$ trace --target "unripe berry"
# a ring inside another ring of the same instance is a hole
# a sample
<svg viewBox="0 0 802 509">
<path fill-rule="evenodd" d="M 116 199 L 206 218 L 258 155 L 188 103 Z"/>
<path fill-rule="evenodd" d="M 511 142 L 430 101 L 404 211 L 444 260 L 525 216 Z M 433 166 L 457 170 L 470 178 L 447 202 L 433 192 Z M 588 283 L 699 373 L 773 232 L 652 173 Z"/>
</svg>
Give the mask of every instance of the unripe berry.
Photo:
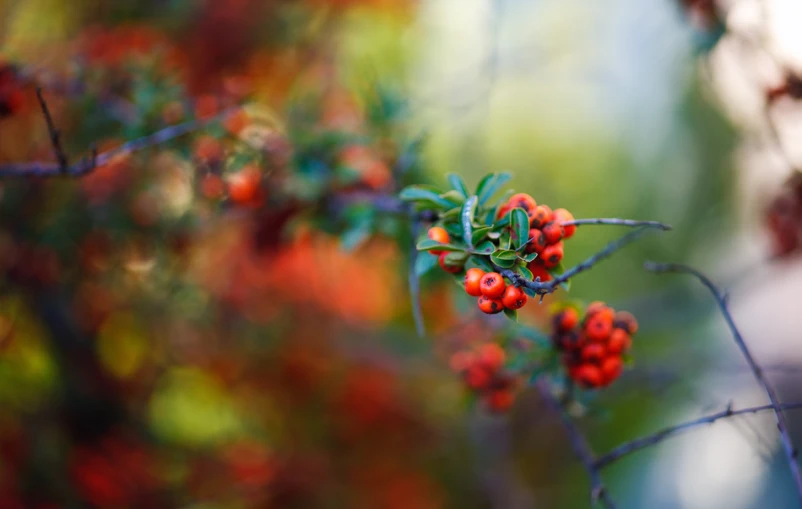
<svg viewBox="0 0 802 509">
<path fill-rule="evenodd" d="M 602 344 L 598 343 L 590 343 L 582 348 L 581 353 L 581 359 L 586 362 L 598 362 L 602 360 L 605 356 L 607 352 L 605 348 Z"/>
<path fill-rule="evenodd" d="M 478 297 L 482 295 L 480 287 L 481 278 L 485 275 L 484 271 L 478 268 L 471 268 L 467 270 L 464 279 L 464 285 L 466 293 L 469 295 Z"/>
<path fill-rule="evenodd" d="M 546 238 L 542 231 L 538 229 L 529 229 L 529 240 L 526 249 L 527 253 L 537 252 L 539 255 L 544 250 L 547 245 Z"/>
<path fill-rule="evenodd" d="M 501 299 L 495 298 L 491 298 L 484 296 L 478 297 L 478 306 L 481 311 L 487 314 L 496 314 L 504 310 L 504 306 Z"/>
<path fill-rule="evenodd" d="M 610 383 L 619 377 L 623 370 L 623 362 L 620 356 L 613 355 L 605 358 L 601 364 L 601 371 L 605 385 Z"/>
<path fill-rule="evenodd" d="M 511 285 L 506 288 L 506 289 L 502 297 L 502 302 L 506 308 L 515 310 L 521 308 L 526 304 L 528 297 L 521 288 Z"/>
<path fill-rule="evenodd" d="M 563 242 L 557 242 L 546 247 L 540 257 L 546 268 L 554 268 L 562 261 L 564 254 Z"/>
<path fill-rule="evenodd" d="M 449 273 L 457 273 L 462 270 L 462 266 L 458 265 L 452 265 L 447 262 L 446 259 L 448 252 L 440 252 L 438 259 L 438 263 L 443 270 Z"/>
<path fill-rule="evenodd" d="M 537 207 L 535 200 L 529 195 L 525 193 L 518 193 L 511 196 L 507 203 L 508 210 L 515 208 L 522 208 L 530 219 L 532 218 Z"/>
<path fill-rule="evenodd" d="M 506 359 L 506 353 L 497 343 L 485 343 L 478 348 L 476 360 L 484 367 L 492 372 L 499 370 L 503 366 Z"/>
<path fill-rule="evenodd" d="M 556 221 L 552 221 L 547 223 L 542 227 L 542 231 L 546 239 L 546 244 L 554 244 L 560 241 L 564 237 L 564 232 L 562 226 Z"/>
<path fill-rule="evenodd" d="M 615 327 L 623 329 L 631 335 L 636 334 L 638 329 L 638 325 L 637 321 L 634 316 L 630 313 L 626 311 L 620 311 L 615 314 L 614 321 Z"/>
<path fill-rule="evenodd" d="M 582 364 L 576 368 L 575 375 L 575 379 L 578 383 L 587 388 L 592 388 L 599 387 L 602 383 L 604 379 L 601 369 L 591 364 Z"/>
<path fill-rule="evenodd" d="M 533 214 L 530 218 L 530 227 L 540 229 L 548 222 L 552 221 L 553 217 L 553 213 L 551 209 L 546 205 L 539 205 L 535 210 Z"/>
<path fill-rule="evenodd" d="M 608 340 L 607 347 L 608 351 L 612 354 L 619 354 L 626 351 L 631 347 L 632 341 L 630 335 L 625 330 L 618 328 L 614 328 Z"/>
<path fill-rule="evenodd" d="M 450 237 L 448 233 L 443 227 L 436 226 L 429 229 L 427 233 L 428 238 L 442 244 L 446 244 L 450 242 Z M 439 250 L 431 250 L 430 252 L 434 255 L 439 255 L 445 251 Z"/>
<path fill-rule="evenodd" d="M 496 272 L 491 272 L 485 274 L 480 281 L 480 288 L 482 295 L 491 299 L 499 299 L 504 293 L 506 286 L 502 276 Z"/>
<path fill-rule="evenodd" d="M 563 332 L 571 331 L 577 326 L 579 319 L 577 311 L 573 308 L 568 307 L 555 315 L 554 320 L 555 327 L 558 331 Z"/>
<path fill-rule="evenodd" d="M 564 208 L 554 209 L 554 219 L 562 225 L 564 230 L 564 238 L 568 239 L 573 236 L 576 230 L 576 225 L 564 225 L 565 222 L 573 221 L 574 219 L 573 215 L 569 211 Z"/>
<path fill-rule="evenodd" d="M 612 331 L 612 321 L 597 313 L 587 319 L 584 328 L 588 339 L 593 342 L 602 342 L 607 341 Z"/>
</svg>

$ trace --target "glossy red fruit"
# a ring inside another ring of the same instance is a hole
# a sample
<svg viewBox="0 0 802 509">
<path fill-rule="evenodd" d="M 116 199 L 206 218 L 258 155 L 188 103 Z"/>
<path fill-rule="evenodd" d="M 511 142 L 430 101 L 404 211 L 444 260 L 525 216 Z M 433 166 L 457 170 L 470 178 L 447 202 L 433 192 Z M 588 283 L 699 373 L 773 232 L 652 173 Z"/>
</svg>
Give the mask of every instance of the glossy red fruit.
<svg viewBox="0 0 802 509">
<path fill-rule="evenodd" d="M 554 220 L 558 222 L 563 226 L 564 234 L 564 238 L 568 239 L 572 237 L 577 229 L 576 225 L 565 225 L 564 223 L 574 220 L 574 216 L 570 212 L 564 208 L 559 208 L 554 210 Z"/>
<path fill-rule="evenodd" d="M 555 315 L 554 320 L 555 327 L 558 331 L 563 332 L 571 331 L 578 325 L 579 319 L 578 312 L 573 308 L 568 307 Z"/>
<path fill-rule="evenodd" d="M 604 342 L 608 340 L 613 329 L 612 326 L 612 321 L 597 313 L 590 317 L 586 322 L 584 328 L 586 335 L 591 342 Z"/>
<path fill-rule="evenodd" d="M 261 172 L 254 166 L 247 166 L 228 177 L 228 191 L 231 201 L 239 205 L 255 205 L 260 201 L 261 193 Z"/>
<path fill-rule="evenodd" d="M 535 210 L 533 214 L 530 218 L 530 227 L 540 229 L 548 222 L 552 221 L 553 217 L 553 213 L 551 209 L 546 205 L 539 205 Z"/>
<path fill-rule="evenodd" d="M 533 280 L 538 278 L 541 283 L 547 282 L 552 279 L 552 275 L 548 271 L 539 258 L 528 264 L 528 268 L 533 275 Z"/>
<path fill-rule="evenodd" d="M 516 310 L 521 308 L 528 302 L 528 297 L 521 288 L 510 285 L 506 289 L 502 297 L 502 302 L 506 308 Z"/>
<path fill-rule="evenodd" d="M 502 312 L 504 308 L 502 301 L 498 298 L 490 298 L 483 295 L 477 301 L 479 309 L 483 312 L 487 314 L 496 314 Z"/>
<path fill-rule="evenodd" d="M 518 193 L 511 196 L 506 205 L 509 210 L 516 208 L 522 208 L 526 212 L 531 221 L 531 219 L 536 209 L 537 205 L 534 199 L 529 195 L 525 193 Z"/>
<path fill-rule="evenodd" d="M 539 256 L 546 268 L 554 268 L 561 263 L 564 255 L 564 248 L 562 242 L 558 242 L 554 244 L 548 245 Z"/>
<path fill-rule="evenodd" d="M 483 390 L 488 387 L 492 379 L 492 373 L 482 366 L 478 364 L 473 364 L 466 369 L 464 373 L 464 379 L 466 384 L 470 389 L 477 390 Z"/>
<path fill-rule="evenodd" d="M 547 223 L 542 227 L 542 231 L 545 237 L 547 244 L 554 244 L 558 242 L 562 239 L 564 235 L 564 231 L 561 225 L 556 221 L 552 221 Z"/>
<path fill-rule="evenodd" d="M 450 240 L 450 237 L 448 233 L 443 227 L 436 226 L 429 229 L 427 233 L 428 238 L 442 244 L 448 244 Z M 430 253 L 438 256 L 445 251 L 439 250 L 431 250 Z"/>
<path fill-rule="evenodd" d="M 541 230 L 537 229 L 530 229 L 529 234 L 529 239 L 528 243 L 526 247 L 526 252 L 529 253 L 535 252 L 539 254 L 543 251 L 548 244 L 546 240 L 546 237 Z"/>
<path fill-rule="evenodd" d="M 464 287 L 467 294 L 473 296 L 477 297 L 482 295 L 481 288 L 480 289 L 481 278 L 485 275 L 484 271 L 478 268 L 471 268 L 466 271 L 464 279 Z"/>
<path fill-rule="evenodd" d="M 496 413 L 503 413 L 509 410 L 513 406 L 515 399 L 515 394 L 513 389 L 509 388 L 504 388 L 500 389 L 493 389 L 487 394 L 485 399 L 487 407 L 492 411 Z"/>
<path fill-rule="evenodd" d="M 625 330 L 618 328 L 614 328 L 607 342 L 607 348 L 610 354 L 619 354 L 628 351 L 631 346 L 632 342 L 630 335 Z"/>
<path fill-rule="evenodd" d="M 582 364 L 577 367 L 574 374 L 574 379 L 581 385 L 587 388 L 593 388 L 598 387 L 603 383 L 604 379 L 601 369 L 591 364 Z"/>
<path fill-rule="evenodd" d="M 601 371 L 604 383 L 609 384 L 619 377 L 623 371 L 623 362 L 620 356 L 614 355 L 613 356 L 609 356 L 604 359 L 601 364 Z"/>
<path fill-rule="evenodd" d="M 485 274 L 480 281 L 480 288 L 482 295 L 491 299 L 498 299 L 503 295 L 506 288 L 506 285 L 502 276 L 496 272 L 491 272 Z"/>
<path fill-rule="evenodd" d="M 506 354 L 503 348 L 501 348 L 497 343 L 484 343 L 477 349 L 476 361 L 492 372 L 499 370 L 503 366 L 506 359 Z"/>
<path fill-rule="evenodd" d="M 586 362 L 600 362 L 605 356 L 607 352 L 604 346 L 600 343 L 590 343 L 582 348 L 581 353 L 581 359 Z"/>
</svg>

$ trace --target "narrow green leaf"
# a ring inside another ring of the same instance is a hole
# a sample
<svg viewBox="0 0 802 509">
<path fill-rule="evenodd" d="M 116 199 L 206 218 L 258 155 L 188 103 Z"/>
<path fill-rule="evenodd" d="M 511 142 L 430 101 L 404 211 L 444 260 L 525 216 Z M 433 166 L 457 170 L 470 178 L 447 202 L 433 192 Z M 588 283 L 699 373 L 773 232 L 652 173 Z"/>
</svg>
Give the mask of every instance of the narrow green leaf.
<svg viewBox="0 0 802 509">
<path fill-rule="evenodd" d="M 447 222 L 442 224 L 442 226 L 449 234 L 453 238 L 462 238 L 463 233 L 461 227 L 458 223 L 452 222 Z"/>
<path fill-rule="evenodd" d="M 504 314 L 510 319 L 516 322 L 518 321 L 518 312 L 519 311 L 506 308 L 504 310 Z"/>
<path fill-rule="evenodd" d="M 464 265 L 468 258 L 469 254 L 463 251 L 459 252 L 452 252 L 448 253 L 445 257 L 445 261 L 447 265 L 455 266 L 459 265 L 460 266 Z"/>
<path fill-rule="evenodd" d="M 435 267 L 438 266 L 438 257 L 429 253 L 421 253 L 416 257 L 415 266 L 415 274 L 419 277 L 423 276 Z"/>
<path fill-rule="evenodd" d="M 515 262 L 518 257 L 515 251 L 509 250 L 498 250 L 493 253 L 496 258 L 499 259 L 507 260 Z"/>
<path fill-rule="evenodd" d="M 416 247 L 419 251 L 428 251 L 435 250 L 457 252 L 465 251 L 465 247 L 452 244 L 443 244 L 435 241 L 431 239 L 426 238 L 419 241 Z"/>
<path fill-rule="evenodd" d="M 498 257 L 494 252 L 490 257 L 492 263 L 501 267 L 506 268 L 512 268 L 515 264 L 515 259 L 503 258 Z"/>
<path fill-rule="evenodd" d="M 440 195 L 440 197 L 450 202 L 454 205 L 461 205 L 465 202 L 465 197 L 461 195 L 458 191 L 450 190 Z"/>
<path fill-rule="evenodd" d="M 511 237 L 509 229 L 504 229 L 501 233 L 498 244 L 500 249 L 505 250 L 510 250 L 511 246 Z"/>
<path fill-rule="evenodd" d="M 515 271 L 526 279 L 530 281 L 534 279 L 533 273 L 526 267 L 522 266 L 519 265 L 514 268 Z"/>
<path fill-rule="evenodd" d="M 484 205 L 498 190 L 502 186 L 511 179 L 511 175 L 508 173 L 499 173 L 497 174 L 493 174 L 491 178 L 486 180 L 484 179 L 477 188 L 477 194 L 479 198 L 479 204 Z"/>
<path fill-rule="evenodd" d="M 500 231 L 496 231 L 491 229 L 491 231 L 487 233 L 487 236 L 492 239 L 495 240 L 499 239 L 501 235 L 501 233 Z"/>
<path fill-rule="evenodd" d="M 468 244 L 469 248 L 473 248 L 472 233 L 472 224 L 476 208 L 478 197 L 474 195 L 467 199 L 463 204 L 460 217 L 463 233 L 463 238 Z"/>
<path fill-rule="evenodd" d="M 535 252 L 531 252 L 533 253 L 528 253 L 520 257 L 526 262 L 529 263 L 533 261 L 537 258 L 538 254 Z"/>
<path fill-rule="evenodd" d="M 439 191 L 429 186 L 413 185 L 407 187 L 400 191 L 399 196 L 400 200 L 420 203 L 424 203 L 438 208 L 447 210 L 453 208 L 455 204 L 448 200 L 441 197 Z"/>
<path fill-rule="evenodd" d="M 475 228 L 471 236 L 471 242 L 475 245 L 481 242 L 485 238 L 492 228 L 488 226 L 483 227 Z"/>
<path fill-rule="evenodd" d="M 472 253 L 482 255 L 489 255 L 496 251 L 496 247 L 491 241 L 485 241 L 480 244 L 474 247 L 471 251 Z"/>
<path fill-rule="evenodd" d="M 445 212 L 439 214 L 439 218 L 442 219 L 451 219 L 459 217 L 459 216 L 461 212 L 461 207 L 452 207 L 454 208 L 450 208 Z"/>
<path fill-rule="evenodd" d="M 516 250 L 520 249 L 525 246 L 528 240 L 529 230 L 529 219 L 527 213 L 521 208 L 515 208 L 510 211 L 510 218 L 513 244 Z"/>
<path fill-rule="evenodd" d="M 496 175 L 495 173 L 489 173 L 482 178 L 477 185 L 476 192 L 475 194 L 479 195 L 484 188 L 488 185 L 491 180 L 495 179 Z"/>
<path fill-rule="evenodd" d="M 449 183 L 453 189 L 458 192 L 462 195 L 463 199 L 467 199 L 469 195 L 467 188 L 462 178 L 458 175 L 453 173 L 448 173 L 447 178 Z"/>
</svg>

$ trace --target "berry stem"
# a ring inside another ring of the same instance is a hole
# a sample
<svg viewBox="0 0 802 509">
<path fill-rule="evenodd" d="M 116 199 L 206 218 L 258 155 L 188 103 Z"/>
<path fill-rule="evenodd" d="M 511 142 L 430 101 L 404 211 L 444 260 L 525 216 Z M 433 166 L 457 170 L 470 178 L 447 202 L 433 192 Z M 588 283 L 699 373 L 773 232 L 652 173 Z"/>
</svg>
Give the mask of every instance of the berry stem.
<svg viewBox="0 0 802 509">
<path fill-rule="evenodd" d="M 91 173 L 98 165 L 103 165 L 119 155 L 162 144 L 184 135 L 225 119 L 236 112 L 240 107 L 232 107 L 215 116 L 205 120 L 194 120 L 168 127 L 144 137 L 133 140 L 113 149 L 100 153 L 93 152 L 89 159 L 84 159 L 73 165 L 67 165 L 66 157 L 61 149 L 57 130 L 55 132 L 48 112 L 45 117 L 48 122 L 48 128 L 54 150 L 57 154 L 58 163 L 37 162 L 4 164 L 0 165 L 0 177 L 52 177 L 62 175 L 78 177 Z"/>
<path fill-rule="evenodd" d="M 656 221 L 644 221 L 624 219 L 614 218 L 588 218 L 584 219 L 577 219 L 559 223 L 563 226 L 569 226 L 573 225 L 577 226 L 584 225 L 614 225 L 632 227 L 652 227 L 667 231 L 673 229 L 670 225 Z"/>
<path fill-rule="evenodd" d="M 760 406 L 734 410 L 729 406 L 725 409 L 718 412 L 701 417 L 697 419 L 664 428 L 654 433 L 622 444 L 605 454 L 597 458 L 595 462 L 595 467 L 601 469 L 632 453 L 657 444 L 684 431 L 727 418 L 740 415 L 756 413 L 775 409 L 774 404 Z M 798 403 L 781 404 L 780 409 L 787 410 L 802 408 L 802 402 Z"/>
<path fill-rule="evenodd" d="M 788 430 L 788 426 L 774 387 L 764 376 L 762 369 L 753 356 L 736 326 L 728 308 L 726 295 L 706 276 L 697 270 L 685 265 L 677 264 L 663 264 L 652 262 L 646 262 L 645 269 L 657 273 L 683 273 L 693 275 L 706 287 L 710 290 L 732 334 L 734 341 L 741 351 L 756 380 L 766 393 L 774 410 L 777 421 L 777 425 L 781 440 L 795 483 L 800 504 L 802 507 L 802 473 L 797 459 L 797 452 L 793 445 Z"/>
<path fill-rule="evenodd" d="M 535 384 L 541 396 L 552 411 L 559 415 L 562 425 L 566 432 L 575 455 L 582 463 L 590 478 L 591 486 L 591 500 L 593 506 L 598 500 L 606 509 L 615 509 L 616 505 L 609 495 L 602 481 L 599 469 L 596 465 L 597 461 L 584 435 L 571 418 L 552 391 L 546 379 L 542 378 Z"/>
</svg>

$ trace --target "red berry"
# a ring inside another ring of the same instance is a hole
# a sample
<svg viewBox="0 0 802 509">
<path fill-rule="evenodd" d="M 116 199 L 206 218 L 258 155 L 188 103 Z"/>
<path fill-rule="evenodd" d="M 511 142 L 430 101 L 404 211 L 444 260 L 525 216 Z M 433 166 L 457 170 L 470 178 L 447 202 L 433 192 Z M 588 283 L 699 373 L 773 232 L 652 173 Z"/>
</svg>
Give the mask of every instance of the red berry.
<svg viewBox="0 0 802 509">
<path fill-rule="evenodd" d="M 491 299 L 496 299 L 501 297 L 504 293 L 506 286 L 502 276 L 496 272 L 491 272 L 485 274 L 480 281 L 480 288 L 482 295 Z"/>
<path fill-rule="evenodd" d="M 478 348 L 477 355 L 477 362 L 492 372 L 495 372 L 503 366 L 506 359 L 506 353 L 497 343 L 485 343 Z"/>
<path fill-rule="evenodd" d="M 607 353 L 605 348 L 602 344 L 598 343 L 590 343 L 582 348 L 581 353 L 581 360 L 588 362 L 598 362 L 602 360 Z"/>
<path fill-rule="evenodd" d="M 502 298 L 502 302 L 506 308 L 515 310 L 521 308 L 526 304 L 528 297 L 521 288 L 511 285 L 506 288 L 506 289 Z"/>
<path fill-rule="evenodd" d="M 585 332 L 589 340 L 593 342 L 602 342 L 607 341 L 612 331 L 612 321 L 597 313 L 588 318 L 584 326 Z"/>
<path fill-rule="evenodd" d="M 467 270 L 464 279 L 464 285 L 466 293 L 469 295 L 478 297 L 482 295 L 480 287 L 481 278 L 486 274 L 483 270 L 476 268 L 471 268 Z"/>
<path fill-rule="evenodd" d="M 636 334 L 638 329 L 638 323 L 634 316 L 630 313 L 626 311 L 620 311 L 615 314 L 614 319 L 614 323 L 616 328 L 620 328 L 624 330 L 631 335 Z"/>
<path fill-rule="evenodd" d="M 623 362 L 620 356 L 614 355 L 605 358 L 601 364 L 601 371 L 605 385 L 610 383 L 619 377 L 623 370 Z"/>
<path fill-rule="evenodd" d="M 547 223 L 542 227 L 542 231 L 546 239 L 547 244 L 554 244 L 560 241 L 564 237 L 564 232 L 562 226 L 556 221 L 552 221 Z"/>
<path fill-rule="evenodd" d="M 473 364 L 467 368 L 464 374 L 465 383 L 470 388 L 474 390 L 482 390 L 488 387 L 488 386 L 492 380 L 492 373 L 490 372 L 484 367 L 478 364 Z"/>
<path fill-rule="evenodd" d="M 261 174 L 258 168 L 254 166 L 247 166 L 228 177 L 228 186 L 229 196 L 232 202 L 241 205 L 255 205 L 259 203 L 261 196 L 261 191 L 260 187 L 261 181 Z"/>
<path fill-rule="evenodd" d="M 535 210 L 534 214 L 530 218 L 530 227 L 540 229 L 548 222 L 552 221 L 553 217 L 553 212 L 548 206 L 544 205 L 539 205 Z"/>
<path fill-rule="evenodd" d="M 608 351 L 613 354 L 619 354 L 626 351 L 631 347 L 632 341 L 630 335 L 624 330 L 620 328 L 614 328 L 608 340 L 607 347 Z"/>
<path fill-rule="evenodd" d="M 531 219 L 537 206 L 535 200 L 529 195 L 525 193 L 519 193 L 514 195 L 508 200 L 506 205 L 509 210 L 516 208 L 522 208 L 526 212 L 531 221 Z"/>
<path fill-rule="evenodd" d="M 445 260 L 449 253 L 447 252 L 441 252 L 438 258 L 438 262 L 441 268 L 445 271 L 449 273 L 457 273 L 462 270 L 462 266 L 456 265 L 451 265 Z"/>
<path fill-rule="evenodd" d="M 568 307 L 554 316 L 554 321 L 556 329 L 561 332 L 566 332 L 572 330 L 577 326 L 579 319 L 577 311 L 573 308 Z"/>
<path fill-rule="evenodd" d="M 573 236 L 576 230 L 576 225 L 564 225 L 565 222 L 573 221 L 574 219 L 573 215 L 567 210 L 563 208 L 559 208 L 554 210 L 554 219 L 562 225 L 564 230 L 564 238 L 568 239 Z"/>
<path fill-rule="evenodd" d="M 574 379 L 583 386 L 589 388 L 594 388 L 600 386 L 604 379 L 601 369 L 591 364 L 582 364 L 576 368 Z"/>
<path fill-rule="evenodd" d="M 542 231 L 538 229 L 529 229 L 529 240 L 526 249 L 527 253 L 537 252 L 538 254 L 542 253 L 542 252 L 547 245 L 546 238 Z"/>
<path fill-rule="evenodd" d="M 496 314 L 504 310 L 504 306 L 501 299 L 495 298 L 490 298 L 483 295 L 478 300 L 478 306 L 480 310 L 487 314 Z"/>
<path fill-rule="evenodd" d="M 550 281 L 552 277 L 539 258 L 528 264 L 528 268 L 533 275 L 533 280 L 539 278 L 539 281 L 542 283 Z"/>
<path fill-rule="evenodd" d="M 547 268 L 555 268 L 562 260 L 564 255 L 563 244 L 561 241 L 546 247 L 540 256 L 543 263 Z"/>
<path fill-rule="evenodd" d="M 486 404 L 491 411 L 501 413 L 508 411 L 514 403 L 515 397 L 514 391 L 510 388 L 505 388 L 501 389 L 495 389 L 490 391 L 486 396 Z"/>
</svg>

